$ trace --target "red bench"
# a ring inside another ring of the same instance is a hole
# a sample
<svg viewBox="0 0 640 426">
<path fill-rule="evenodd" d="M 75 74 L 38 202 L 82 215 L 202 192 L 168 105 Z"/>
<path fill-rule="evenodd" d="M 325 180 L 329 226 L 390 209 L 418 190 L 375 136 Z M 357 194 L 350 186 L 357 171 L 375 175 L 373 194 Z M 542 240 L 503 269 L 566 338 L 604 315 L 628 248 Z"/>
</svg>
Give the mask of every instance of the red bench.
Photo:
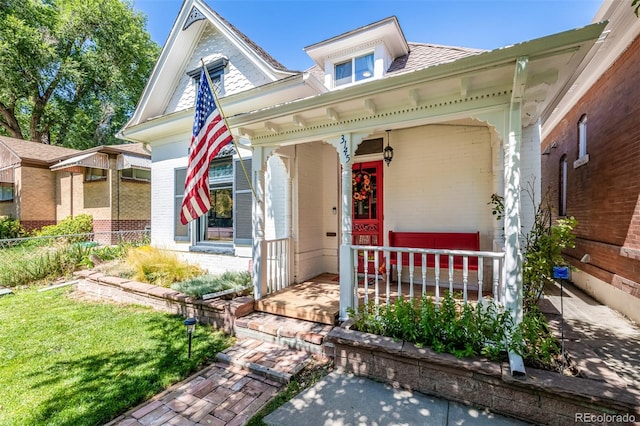
<svg viewBox="0 0 640 426">
<path fill-rule="evenodd" d="M 399 232 L 389 231 L 389 246 L 394 247 L 412 248 L 480 251 L 480 241 L 479 232 L 473 233 L 452 233 L 430 232 Z M 453 265 L 454 269 L 463 269 L 463 256 L 454 256 Z M 469 270 L 478 270 L 478 261 L 477 257 L 469 257 L 468 262 L 468 266 Z M 449 255 L 440 255 L 440 268 L 448 268 L 449 259 Z M 418 267 L 422 267 L 422 254 L 416 253 L 414 256 L 414 266 Z M 435 267 L 435 255 L 431 254 L 427 256 L 427 267 Z M 401 253 L 402 265 L 409 266 L 409 253 Z M 398 266 L 397 252 L 392 252 L 390 256 L 390 264 Z"/>
</svg>

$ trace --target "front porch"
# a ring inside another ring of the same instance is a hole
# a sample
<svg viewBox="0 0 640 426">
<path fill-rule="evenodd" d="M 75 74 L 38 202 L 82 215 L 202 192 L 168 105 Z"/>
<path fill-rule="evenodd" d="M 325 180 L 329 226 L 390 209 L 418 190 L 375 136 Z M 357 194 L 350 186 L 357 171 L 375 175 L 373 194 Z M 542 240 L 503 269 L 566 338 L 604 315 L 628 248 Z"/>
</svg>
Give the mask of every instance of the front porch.
<svg viewBox="0 0 640 426">
<path fill-rule="evenodd" d="M 497 301 L 503 300 L 500 295 L 501 287 L 499 280 L 499 266 L 500 254 L 478 253 L 487 256 L 491 255 L 496 256 L 495 274 L 490 286 L 483 286 L 483 266 L 477 271 L 445 269 L 422 267 L 411 268 L 402 275 L 402 271 L 393 270 L 390 274 L 354 270 L 353 302 L 351 306 L 355 309 L 360 305 L 372 302 L 377 305 L 395 302 L 400 294 L 406 299 L 425 295 L 433 298 L 437 302 L 451 292 L 463 302 L 474 302 L 484 298 L 490 298 Z M 268 293 L 255 301 L 255 310 L 329 325 L 338 325 L 340 313 L 340 275 L 331 273 L 323 273 L 313 278 Z M 371 247 L 364 254 L 368 256 L 369 251 L 378 250 L 384 252 L 385 247 Z M 354 247 L 354 256 L 358 257 L 358 252 L 364 249 Z M 478 256 L 480 263 L 484 263 L 482 256 Z M 413 248 L 412 252 L 421 251 Z M 395 249 L 402 251 L 411 249 Z M 386 252 L 388 258 L 390 253 Z"/>
</svg>

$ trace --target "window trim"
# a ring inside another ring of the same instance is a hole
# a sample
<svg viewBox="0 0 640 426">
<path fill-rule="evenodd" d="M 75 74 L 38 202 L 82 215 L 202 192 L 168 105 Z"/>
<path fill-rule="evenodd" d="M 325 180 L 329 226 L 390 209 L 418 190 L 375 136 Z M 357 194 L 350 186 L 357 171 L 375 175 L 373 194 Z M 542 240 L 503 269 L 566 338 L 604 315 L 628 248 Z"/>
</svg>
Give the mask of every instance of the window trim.
<svg viewBox="0 0 640 426">
<path fill-rule="evenodd" d="M 179 191 L 177 185 L 177 179 L 179 171 L 184 171 L 185 179 L 186 181 L 186 173 L 187 167 L 178 167 L 174 169 L 173 190 L 174 188 L 174 208 L 173 235 L 174 241 L 186 242 L 190 242 L 192 233 L 190 224 L 184 225 L 180 224 L 181 228 L 183 225 L 186 229 L 186 236 L 180 235 L 177 234 L 178 225 L 180 218 L 180 212 L 184 195 L 184 186 L 185 182 L 183 181 L 181 186 L 183 191 Z"/>
<path fill-rule="evenodd" d="M 13 202 L 15 199 L 15 185 L 14 183 L 6 182 L 0 182 L 0 188 L 10 188 L 11 190 L 11 197 L 9 198 L 3 198 L 4 189 L 0 189 L 0 202 Z"/>
<path fill-rule="evenodd" d="M 574 164 L 574 168 L 577 168 L 589 162 L 589 155 L 587 151 L 588 146 L 587 131 L 587 114 L 583 114 L 580 118 L 577 123 L 577 131 L 578 153 L 578 157 Z"/>
<path fill-rule="evenodd" d="M 123 169 L 121 170 L 121 174 L 120 176 L 121 180 L 130 181 L 149 183 L 151 182 L 151 177 L 147 178 L 141 178 L 136 176 L 136 171 L 146 171 L 151 172 L 150 170 L 133 167 L 129 167 L 131 168 Z M 124 176 L 123 174 L 125 170 L 132 170 L 132 175 L 131 177 L 127 176 Z"/>
<path fill-rule="evenodd" d="M 193 241 L 191 249 L 197 246 L 203 247 L 215 245 L 216 246 L 226 246 L 233 247 L 235 236 L 235 226 L 233 226 L 233 234 L 231 240 L 211 240 L 203 239 L 204 235 L 207 231 L 208 211 L 207 214 L 200 217 L 194 221 L 195 225 L 195 241 Z M 213 178 L 209 176 L 209 190 L 220 189 L 227 189 L 231 187 L 233 207 L 235 207 L 235 199 L 233 190 L 234 172 L 233 170 L 228 179 L 219 179 L 212 183 Z M 230 162 L 233 166 L 233 157 L 229 156 L 230 157 L 219 158 L 213 160 L 209 167 L 210 167 L 216 163 L 220 164 Z M 235 218 L 235 208 L 232 212 L 232 222 Z"/>
<path fill-rule="evenodd" d="M 567 193 L 568 187 L 567 183 L 568 177 L 568 165 L 567 158 L 566 154 L 561 157 L 559 164 L 559 181 L 558 183 L 559 187 L 558 191 L 559 195 L 558 204 L 558 217 L 567 217 Z"/>
</svg>

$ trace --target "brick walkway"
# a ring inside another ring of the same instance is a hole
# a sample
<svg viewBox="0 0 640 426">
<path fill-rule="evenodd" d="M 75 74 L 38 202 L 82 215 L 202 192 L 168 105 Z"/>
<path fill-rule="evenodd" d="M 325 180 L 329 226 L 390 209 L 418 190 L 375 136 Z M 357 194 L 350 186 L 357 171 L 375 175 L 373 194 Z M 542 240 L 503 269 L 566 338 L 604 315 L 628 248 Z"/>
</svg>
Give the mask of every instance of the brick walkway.
<svg viewBox="0 0 640 426">
<path fill-rule="evenodd" d="M 294 373 L 300 370 L 311 357 L 309 353 L 284 348 L 280 346 L 251 339 L 242 339 L 235 345 L 225 351 L 219 359 L 233 359 L 234 363 L 217 362 L 112 421 L 107 426 L 152 425 L 178 425 L 185 426 L 196 425 L 231 426 L 244 424 L 273 398 Z M 238 361 L 246 363 L 238 367 Z"/>
</svg>

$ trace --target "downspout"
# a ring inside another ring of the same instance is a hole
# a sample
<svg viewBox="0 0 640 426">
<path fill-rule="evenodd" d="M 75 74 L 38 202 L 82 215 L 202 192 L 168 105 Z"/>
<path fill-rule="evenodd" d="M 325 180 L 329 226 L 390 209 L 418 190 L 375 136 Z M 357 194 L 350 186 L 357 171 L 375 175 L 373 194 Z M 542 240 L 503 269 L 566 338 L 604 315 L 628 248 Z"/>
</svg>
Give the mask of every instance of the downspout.
<svg viewBox="0 0 640 426">
<path fill-rule="evenodd" d="M 505 272 L 504 291 L 504 304 L 506 308 L 512 315 L 514 326 L 518 326 L 522 320 L 523 312 L 523 260 L 520 248 L 520 231 L 521 227 L 520 208 L 520 174 L 522 127 L 521 117 L 523 98 L 526 85 L 528 70 L 528 57 L 521 57 L 516 60 L 511 102 L 508 114 L 509 124 L 507 144 L 505 148 L 504 171 L 505 182 L 504 215 L 505 254 L 504 267 Z M 526 374 L 522 357 L 513 351 L 509 351 L 509 361 L 512 376 L 522 376 Z"/>
<path fill-rule="evenodd" d="M 73 189 L 73 185 L 74 173 L 72 172 L 70 172 L 70 216 L 73 217 L 73 200 L 74 196 Z"/>
</svg>

